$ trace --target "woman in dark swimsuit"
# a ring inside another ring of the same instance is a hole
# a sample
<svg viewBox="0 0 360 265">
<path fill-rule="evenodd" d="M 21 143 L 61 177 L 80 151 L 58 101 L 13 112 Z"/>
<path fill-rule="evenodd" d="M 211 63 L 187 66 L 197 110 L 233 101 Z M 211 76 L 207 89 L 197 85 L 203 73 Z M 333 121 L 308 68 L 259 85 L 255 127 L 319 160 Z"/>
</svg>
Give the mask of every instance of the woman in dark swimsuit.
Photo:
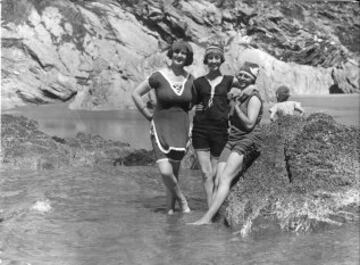
<svg viewBox="0 0 360 265">
<path fill-rule="evenodd" d="M 208 205 L 210 207 L 213 195 L 216 170 L 218 160 L 227 140 L 228 135 L 227 128 L 229 105 L 228 94 L 235 82 L 235 77 L 228 75 L 223 75 L 220 70 L 221 65 L 225 61 L 224 56 L 224 48 L 220 41 L 213 41 L 208 44 L 203 61 L 208 68 L 208 73 L 204 76 L 197 78 L 194 82 L 193 103 L 196 105 L 195 110 L 195 115 L 193 120 L 192 139 L 192 144 L 195 150 L 200 166 L 203 178 L 203 182 Z"/>
<path fill-rule="evenodd" d="M 167 211 L 170 215 L 174 213 L 176 200 L 179 203 L 181 211 L 186 213 L 190 211 L 187 201 L 179 186 L 178 181 L 180 163 L 185 154 L 188 140 L 190 122 L 188 112 L 191 106 L 193 78 L 183 67 L 192 64 L 193 58 L 193 52 L 191 46 L 187 43 L 183 41 L 176 41 L 169 50 L 167 55 L 172 60 L 170 65 L 154 73 L 137 87 L 132 94 L 134 102 L 141 113 L 147 120 L 151 121 L 151 140 L 159 169 L 164 183 L 167 189 Z M 152 89 L 155 91 L 156 105 L 152 115 L 141 97 Z"/>
</svg>

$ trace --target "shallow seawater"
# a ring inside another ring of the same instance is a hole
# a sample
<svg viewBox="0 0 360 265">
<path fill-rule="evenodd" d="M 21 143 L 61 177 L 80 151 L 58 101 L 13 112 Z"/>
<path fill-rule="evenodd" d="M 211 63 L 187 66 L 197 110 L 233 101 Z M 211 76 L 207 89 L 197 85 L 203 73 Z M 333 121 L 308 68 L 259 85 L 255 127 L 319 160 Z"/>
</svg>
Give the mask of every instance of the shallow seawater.
<svg viewBox="0 0 360 265">
<path fill-rule="evenodd" d="M 172 216 L 166 216 L 164 206 L 164 192 L 156 167 L 109 167 L 107 168 L 70 168 L 66 170 L 44 171 L 1 171 L 0 186 L 0 258 L 0 264 L 33 265 L 91 265 L 148 264 L 152 265 L 165 264 L 186 265 L 279 264 L 356 265 L 359 260 L 359 227 L 355 225 L 347 225 L 338 229 L 308 234 L 293 234 L 289 233 L 260 235 L 241 238 L 223 225 L 217 224 L 199 227 L 185 224 L 198 218 L 203 214 L 205 207 L 204 196 L 202 192 L 199 171 L 184 170 L 179 178 L 193 209 L 192 213 L 184 215 L 178 212 Z"/>
</svg>

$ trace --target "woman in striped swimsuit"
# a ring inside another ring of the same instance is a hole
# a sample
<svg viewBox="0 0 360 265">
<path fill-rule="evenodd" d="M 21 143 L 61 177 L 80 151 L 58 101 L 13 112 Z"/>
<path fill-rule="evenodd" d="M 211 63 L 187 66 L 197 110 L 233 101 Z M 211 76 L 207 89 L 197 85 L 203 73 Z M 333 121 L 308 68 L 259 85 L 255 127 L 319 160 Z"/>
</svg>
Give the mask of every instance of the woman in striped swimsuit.
<svg viewBox="0 0 360 265">
<path fill-rule="evenodd" d="M 187 43 L 183 41 L 176 41 L 172 45 L 167 54 L 171 61 L 171 65 L 155 72 L 137 87 L 132 94 L 133 99 L 135 104 L 141 113 L 147 120 L 151 121 L 151 140 L 158 166 L 164 183 L 167 189 L 167 211 L 170 215 L 174 213 L 176 200 L 179 203 L 181 211 L 186 213 L 190 211 L 187 201 L 179 186 L 178 181 L 180 163 L 185 154 L 188 140 L 190 122 L 188 112 L 191 106 L 193 78 L 183 67 L 192 64 L 193 58 L 193 52 L 191 46 Z M 150 91 L 152 88 L 155 92 L 156 104 L 153 114 L 148 109 L 142 99 L 141 96 Z"/>
</svg>

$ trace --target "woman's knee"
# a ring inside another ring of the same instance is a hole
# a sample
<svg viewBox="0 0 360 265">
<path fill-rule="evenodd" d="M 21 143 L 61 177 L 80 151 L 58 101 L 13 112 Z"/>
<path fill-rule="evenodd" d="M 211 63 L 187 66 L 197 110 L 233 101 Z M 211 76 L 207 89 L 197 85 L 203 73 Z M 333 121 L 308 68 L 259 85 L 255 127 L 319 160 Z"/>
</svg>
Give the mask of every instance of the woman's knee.
<svg viewBox="0 0 360 265">
<path fill-rule="evenodd" d="M 169 177 L 173 175 L 173 169 L 171 164 L 164 161 L 165 162 L 159 163 L 158 167 L 159 165 L 159 170 L 161 175 L 165 177 Z"/>
<path fill-rule="evenodd" d="M 208 168 L 201 168 L 202 177 L 204 181 L 208 180 L 213 178 L 213 173 L 212 169 L 207 167 Z"/>
<path fill-rule="evenodd" d="M 160 169 L 160 172 L 161 176 L 162 176 L 166 178 L 172 178 L 173 176 L 173 174 L 172 170 L 168 169 Z"/>
<path fill-rule="evenodd" d="M 218 178 L 219 186 L 226 185 L 230 186 L 232 181 L 234 178 L 234 176 L 230 174 L 224 173 L 224 175 L 223 173 L 219 179 Z"/>
</svg>

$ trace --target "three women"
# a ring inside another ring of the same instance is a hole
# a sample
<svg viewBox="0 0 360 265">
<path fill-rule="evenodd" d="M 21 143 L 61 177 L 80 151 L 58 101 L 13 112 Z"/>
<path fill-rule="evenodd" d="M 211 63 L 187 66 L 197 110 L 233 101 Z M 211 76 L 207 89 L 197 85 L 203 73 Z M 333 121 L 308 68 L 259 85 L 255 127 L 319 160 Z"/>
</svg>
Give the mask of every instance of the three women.
<svg viewBox="0 0 360 265">
<path fill-rule="evenodd" d="M 188 112 L 193 104 L 197 104 L 192 131 L 192 142 L 200 163 L 209 209 L 203 217 L 193 224 L 199 225 L 209 223 L 220 207 L 228 194 L 232 180 L 259 154 L 259 146 L 261 141 L 260 132 L 258 126 L 262 113 L 262 102 L 258 91 L 252 86 L 255 82 L 259 68 L 256 64 L 245 63 L 237 76 L 238 83 L 234 77 L 221 74 L 220 67 L 224 60 L 224 51 L 221 45 L 212 43 L 207 47 L 203 63 L 209 67 L 209 73 L 193 81 L 193 77 L 185 71 L 184 67 L 191 64 L 193 59 L 193 53 L 190 45 L 183 41 L 178 41 L 173 44 L 168 52 L 168 56 L 171 60 L 170 66 L 154 73 L 134 90 L 132 97 L 137 107 L 144 117 L 151 121 L 151 140 L 161 175 L 167 190 L 167 210 L 169 215 L 174 213 L 176 200 L 183 212 L 191 212 L 187 201 L 179 186 L 178 181 L 180 161 L 185 155 L 189 126 Z M 140 97 L 154 88 L 157 102 L 153 116 Z M 228 97 L 233 95 L 230 91 L 235 84 L 240 89 L 235 97 L 231 97 L 230 106 Z M 230 132 L 229 137 L 227 125 L 229 111 L 230 109 Z"/>
</svg>

